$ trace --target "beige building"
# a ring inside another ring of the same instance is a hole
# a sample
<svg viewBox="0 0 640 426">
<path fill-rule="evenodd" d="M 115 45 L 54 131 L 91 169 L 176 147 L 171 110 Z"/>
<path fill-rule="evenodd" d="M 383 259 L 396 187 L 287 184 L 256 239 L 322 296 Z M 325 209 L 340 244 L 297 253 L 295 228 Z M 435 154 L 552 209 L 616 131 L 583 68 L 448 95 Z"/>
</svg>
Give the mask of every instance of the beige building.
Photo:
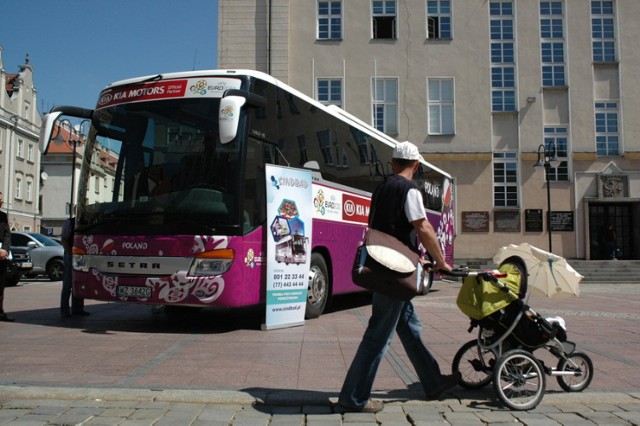
<svg viewBox="0 0 640 426">
<path fill-rule="evenodd" d="M 20 65 L 18 73 L 8 73 L 2 61 L 2 47 L 0 47 L 0 116 L 0 190 L 4 196 L 4 204 L 2 209 L 8 213 L 11 230 L 40 231 L 40 153 L 38 147 L 38 141 L 41 119 L 36 102 L 36 91 L 33 80 L 33 71 L 27 55 L 24 65 Z"/>
<path fill-rule="evenodd" d="M 526 242 L 570 258 L 597 259 L 640 259 L 640 227 L 631 225 L 640 221 L 640 89 L 636 78 L 640 70 L 640 55 L 635 47 L 640 33 L 635 21 L 640 14 L 640 2 L 633 0 L 597 1 L 571 0 L 334 0 L 330 1 L 246 0 L 219 0 L 219 68 L 249 68 L 265 71 L 322 102 L 336 104 L 397 139 L 414 141 L 429 161 L 451 173 L 457 179 L 455 258 L 489 258 L 503 244 Z M 551 209 L 551 233 L 546 217 Z M 547 167 L 533 167 L 538 161 Z"/>
</svg>

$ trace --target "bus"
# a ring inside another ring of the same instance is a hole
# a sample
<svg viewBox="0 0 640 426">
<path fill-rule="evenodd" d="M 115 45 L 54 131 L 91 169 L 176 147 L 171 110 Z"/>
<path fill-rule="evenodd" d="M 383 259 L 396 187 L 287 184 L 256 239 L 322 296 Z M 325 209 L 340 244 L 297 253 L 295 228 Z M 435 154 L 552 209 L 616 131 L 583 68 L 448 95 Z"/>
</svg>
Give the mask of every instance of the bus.
<svg viewBox="0 0 640 426">
<path fill-rule="evenodd" d="M 107 86 L 100 94 L 95 110 L 60 105 L 44 116 L 39 145 L 45 155 L 62 116 L 90 121 L 79 174 L 73 250 L 73 290 L 77 296 L 89 299 L 172 306 L 237 308 L 264 304 L 266 296 L 266 238 L 268 234 L 265 164 L 311 169 L 314 212 L 305 318 L 310 319 L 320 316 L 333 296 L 363 290 L 350 280 L 354 256 L 366 228 L 372 190 L 391 173 L 390 161 L 396 141 L 339 108 L 324 105 L 266 74 L 251 70 L 208 70 L 154 75 L 120 81 Z M 454 178 L 424 160 L 415 180 L 424 193 L 425 208 L 449 262 L 453 256 L 454 216 Z"/>
</svg>

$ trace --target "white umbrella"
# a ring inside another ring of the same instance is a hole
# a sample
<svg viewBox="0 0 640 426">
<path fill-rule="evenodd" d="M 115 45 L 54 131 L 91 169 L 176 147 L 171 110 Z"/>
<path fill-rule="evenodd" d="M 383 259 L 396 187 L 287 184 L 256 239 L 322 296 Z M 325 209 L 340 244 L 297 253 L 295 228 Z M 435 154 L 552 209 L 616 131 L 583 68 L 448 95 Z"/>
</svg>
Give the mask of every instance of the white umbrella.
<svg viewBox="0 0 640 426">
<path fill-rule="evenodd" d="M 493 259 L 496 264 L 500 264 L 509 257 L 516 256 L 520 257 L 526 265 L 528 274 L 528 286 L 531 290 L 531 294 L 535 294 L 553 298 L 560 298 L 574 295 L 579 297 L 579 284 L 583 276 L 576 271 L 567 263 L 566 259 L 530 245 L 526 242 L 519 245 L 512 244 L 498 250 Z"/>
</svg>

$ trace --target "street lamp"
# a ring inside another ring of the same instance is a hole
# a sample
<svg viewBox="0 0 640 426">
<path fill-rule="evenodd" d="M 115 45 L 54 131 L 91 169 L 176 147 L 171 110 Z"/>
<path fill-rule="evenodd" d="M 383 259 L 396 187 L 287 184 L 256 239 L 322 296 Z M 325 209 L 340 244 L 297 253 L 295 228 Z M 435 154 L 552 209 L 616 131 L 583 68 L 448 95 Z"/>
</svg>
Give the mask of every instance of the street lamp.
<svg viewBox="0 0 640 426">
<path fill-rule="evenodd" d="M 556 146 L 554 142 L 550 142 L 548 145 L 540 144 L 537 151 L 537 160 L 533 167 L 544 167 L 545 171 L 545 175 L 547 195 L 547 226 L 548 238 L 549 252 L 552 252 L 552 242 L 551 219 L 551 203 L 550 186 L 549 171 L 551 167 L 557 168 L 561 162 L 556 155 Z"/>
</svg>

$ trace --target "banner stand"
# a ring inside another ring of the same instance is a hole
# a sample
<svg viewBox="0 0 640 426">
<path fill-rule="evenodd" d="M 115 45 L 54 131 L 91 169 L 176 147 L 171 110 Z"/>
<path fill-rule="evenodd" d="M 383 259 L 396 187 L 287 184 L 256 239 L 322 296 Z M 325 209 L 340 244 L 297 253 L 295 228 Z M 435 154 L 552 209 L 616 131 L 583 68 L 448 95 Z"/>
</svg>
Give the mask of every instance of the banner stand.
<svg viewBox="0 0 640 426">
<path fill-rule="evenodd" d="M 265 168 L 266 177 L 267 217 L 268 230 L 267 234 L 266 311 L 265 322 L 260 329 L 267 330 L 304 325 L 311 254 L 311 241 L 313 212 L 311 171 L 267 164 Z"/>
</svg>

